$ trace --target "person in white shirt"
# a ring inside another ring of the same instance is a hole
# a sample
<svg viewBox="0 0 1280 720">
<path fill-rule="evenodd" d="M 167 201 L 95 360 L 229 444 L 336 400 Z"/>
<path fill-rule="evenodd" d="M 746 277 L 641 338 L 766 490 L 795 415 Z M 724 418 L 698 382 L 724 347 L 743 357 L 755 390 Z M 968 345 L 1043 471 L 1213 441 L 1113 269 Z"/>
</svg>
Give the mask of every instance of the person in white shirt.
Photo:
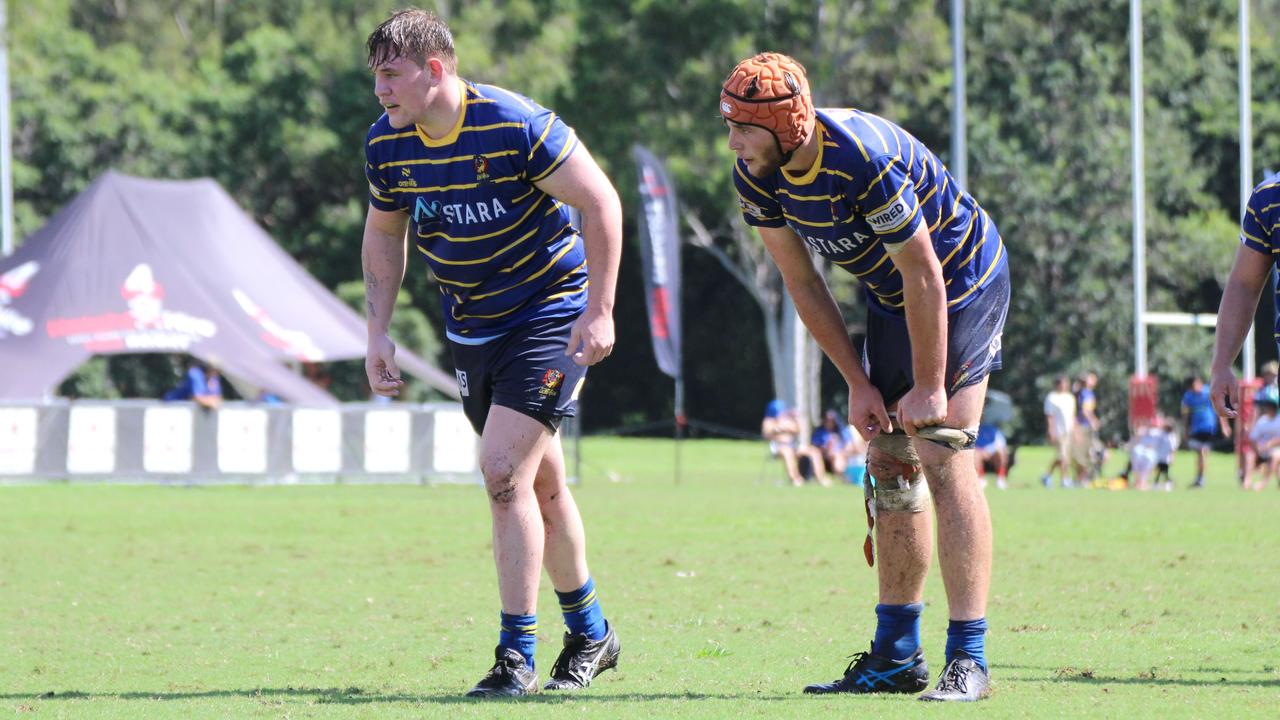
<svg viewBox="0 0 1280 720">
<path fill-rule="evenodd" d="M 1057 469 L 1061 487 L 1071 487 L 1073 484 L 1069 476 L 1070 468 L 1070 454 L 1076 414 L 1076 400 L 1070 389 L 1070 379 L 1065 375 L 1059 375 L 1055 378 L 1054 389 L 1045 398 L 1044 406 L 1048 444 L 1054 448 L 1053 460 L 1041 479 L 1042 484 L 1047 488 L 1052 487 L 1052 473 Z"/>
<path fill-rule="evenodd" d="M 1255 481 L 1250 477 L 1252 468 L 1246 468 L 1244 489 L 1262 490 L 1271 478 L 1276 475 L 1280 464 L 1280 419 L 1277 415 L 1277 405 L 1275 400 L 1268 397 L 1261 397 L 1254 400 L 1258 415 L 1248 438 L 1256 450 L 1256 463 L 1262 467 L 1261 477 Z"/>
</svg>

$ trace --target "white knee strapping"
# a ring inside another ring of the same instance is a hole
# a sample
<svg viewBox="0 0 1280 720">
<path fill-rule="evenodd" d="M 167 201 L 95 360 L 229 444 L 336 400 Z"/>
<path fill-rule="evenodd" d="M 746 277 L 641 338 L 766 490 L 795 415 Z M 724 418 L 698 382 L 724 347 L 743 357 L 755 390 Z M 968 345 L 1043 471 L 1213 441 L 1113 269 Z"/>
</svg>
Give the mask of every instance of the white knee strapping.
<svg viewBox="0 0 1280 720">
<path fill-rule="evenodd" d="M 930 496 L 927 483 L 921 468 L 921 464 L 910 437 L 904 434 L 878 434 L 869 442 L 868 461 L 868 471 L 875 480 L 874 490 L 870 490 L 870 483 L 864 484 L 865 492 L 874 494 L 874 506 L 877 511 L 918 513 L 927 509 Z"/>
</svg>

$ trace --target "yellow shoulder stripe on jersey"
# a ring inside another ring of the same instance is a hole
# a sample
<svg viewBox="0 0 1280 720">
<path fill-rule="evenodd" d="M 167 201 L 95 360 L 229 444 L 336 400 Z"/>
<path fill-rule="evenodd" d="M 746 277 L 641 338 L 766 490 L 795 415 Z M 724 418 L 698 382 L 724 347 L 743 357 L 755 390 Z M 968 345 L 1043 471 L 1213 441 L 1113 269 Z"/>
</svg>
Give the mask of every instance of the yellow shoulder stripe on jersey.
<svg viewBox="0 0 1280 720">
<path fill-rule="evenodd" d="M 528 162 L 532 162 L 535 154 L 538 149 L 543 143 L 553 127 L 558 117 L 555 112 L 551 112 L 548 119 L 546 126 L 540 135 L 538 139 L 531 148 L 526 159 Z"/>
<path fill-rule="evenodd" d="M 516 94 L 496 85 L 484 85 L 485 88 L 501 92 L 506 95 L 527 110 L 531 112 L 537 111 L 535 107 L 531 105 L 527 101 Z M 496 102 L 496 100 L 490 100 L 490 102 Z"/>
<path fill-rule="evenodd" d="M 369 186 L 370 194 L 377 199 L 383 202 L 394 202 L 391 198 L 384 195 L 382 190 L 370 183 Z"/>
<path fill-rule="evenodd" d="M 1280 207 L 1280 203 L 1276 203 L 1274 204 L 1268 205 L 1263 208 L 1259 211 L 1264 213 L 1269 211 L 1275 208 Z M 1252 211 L 1251 207 L 1250 209 L 1251 213 Z"/>
<path fill-rule="evenodd" d="M 903 194 L 907 186 L 905 181 L 898 189 L 896 193 L 883 204 L 876 208 L 868 211 L 864 214 L 869 217 L 881 212 L 894 205 Z"/>
<path fill-rule="evenodd" d="M 383 141 L 415 136 L 417 130 L 412 130 L 393 134 L 383 135 L 373 138 L 368 141 L 367 145 L 370 146 Z"/>
<path fill-rule="evenodd" d="M 823 168 L 822 172 L 829 175 L 834 175 L 842 178 L 848 181 L 852 181 L 852 176 L 841 171 L 830 168 Z"/>
<path fill-rule="evenodd" d="M 578 146 L 578 141 L 575 134 L 571 133 L 569 138 L 557 157 L 553 161 L 550 166 L 541 173 L 535 177 L 529 180 L 535 183 L 545 178 L 561 166 Z"/>
<path fill-rule="evenodd" d="M 885 167 L 868 185 L 868 189 L 856 197 L 858 201 L 864 200 L 876 185 L 880 182 L 893 166 L 896 162 L 901 162 L 900 157 L 894 156 Z"/>
<path fill-rule="evenodd" d="M 377 166 L 378 171 L 386 168 L 400 166 L 444 164 L 458 162 L 472 161 L 478 156 L 475 154 L 462 155 L 436 159 L 428 158 L 394 161 L 383 163 Z M 495 152 L 478 154 L 480 157 L 493 158 L 518 154 L 514 149 Z"/>
<path fill-rule="evenodd" d="M 1270 247 L 1270 241 L 1258 238 L 1247 232 L 1242 232 L 1242 235 L 1247 238 L 1266 247 Z"/>
</svg>

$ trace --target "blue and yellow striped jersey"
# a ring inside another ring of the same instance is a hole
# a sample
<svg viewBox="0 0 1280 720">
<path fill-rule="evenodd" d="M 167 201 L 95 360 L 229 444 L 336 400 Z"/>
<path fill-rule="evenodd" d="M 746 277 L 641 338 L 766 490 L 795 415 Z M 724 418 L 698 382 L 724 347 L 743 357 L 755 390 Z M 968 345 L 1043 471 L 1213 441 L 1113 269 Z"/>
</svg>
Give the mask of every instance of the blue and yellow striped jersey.
<svg viewBox="0 0 1280 720">
<path fill-rule="evenodd" d="M 1268 256 L 1275 262 L 1280 261 L 1280 172 L 1269 177 L 1253 189 L 1241 225 L 1241 241 L 1246 247 Z M 1277 316 L 1273 332 L 1277 342 L 1280 343 L 1280 289 L 1275 298 Z"/>
<path fill-rule="evenodd" d="M 558 169 L 579 145 L 575 133 L 552 112 L 524 97 L 502 89 L 463 81 L 464 107 L 456 125 L 446 137 L 434 141 L 416 126 L 397 131 L 384 116 L 370 128 L 365 149 L 370 206 L 383 211 L 403 210 L 411 215 L 410 234 L 437 280 L 446 321 L 446 334 L 453 341 L 475 345 L 497 337 L 531 319 L 575 316 L 586 306 L 587 280 L 585 248 L 570 220 L 569 208 L 534 185 Z"/>
<path fill-rule="evenodd" d="M 884 245 L 907 241 L 922 224 L 929 230 L 946 285 L 949 312 L 965 307 L 994 278 L 1007 261 L 1001 237 L 992 220 L 970 195 L 964 192 L 935 155 L 900 126 L 872 114 L 850 110 L 817 110 L 818 157 L 810 171 L 800 178 L 780 170 L 767 178 L 753 178 L 742 161 L 736 163 L 734 176 L 744 220 L 752 226 L 790 227 L 814 250 L 862 280 L 869 305 L 900 316 L 904 311 L 903 282 Z"/>
</svg>

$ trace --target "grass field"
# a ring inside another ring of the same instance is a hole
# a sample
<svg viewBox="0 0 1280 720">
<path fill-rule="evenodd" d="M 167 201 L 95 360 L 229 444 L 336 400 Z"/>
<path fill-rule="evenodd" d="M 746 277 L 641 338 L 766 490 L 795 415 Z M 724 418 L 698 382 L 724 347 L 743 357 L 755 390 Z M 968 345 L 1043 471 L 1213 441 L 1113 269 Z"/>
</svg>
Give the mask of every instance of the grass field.
<svg viewBox="0 0 1280 720">
<path fill-rule="evenodd" d="M 981 705 L 938 707 L 901 697 L 803 697 L 803 684 L 838 677 L 851 653 L 865 649 L 874 627 L 875 578 L 860 556 L 864 526 L 858 490 L 780 487 L 781 471 L 758 442 L 700 441 L 684 445 L 683 478 L 675 484 L 671 442 L 590 438 L 584 442 L 584 483 L 576 492 L 587 522 L 592 566 L 605 610 L 624 640 L 622 663 L 584 695 L 545 695 L 514 703 L 478 703 L 460 697 L 491 664 L 498 610 L 485 498 L 475 486 L 328 486 L 199 488 L 68 485 L 0 487 L 0 716 L 88 718 L 603 718 L 1042 717 L 1276 717 L 1280 712 L 1280 492 L 1238 492 L 1227 457 L 1215 456 L 1208 490 L 1184 491 L 1192 460 L 1183 454 L 1173 466 L 1181 488 L 1173 494 L 1041 489 L 1035 480 L 1048 457 L 1042 448 L 1023 449 L 1009 491 L 988 490 L 997 537 L 988 644 L 996 693 Z M 925 650 L 935 675 L 941 666 L 947 616 L 936 566 L 926 593 Z M 538 669 L 545 676 L 558 650 L 562 625 L 549 583 L 543 582 Z"/>
</svg>

